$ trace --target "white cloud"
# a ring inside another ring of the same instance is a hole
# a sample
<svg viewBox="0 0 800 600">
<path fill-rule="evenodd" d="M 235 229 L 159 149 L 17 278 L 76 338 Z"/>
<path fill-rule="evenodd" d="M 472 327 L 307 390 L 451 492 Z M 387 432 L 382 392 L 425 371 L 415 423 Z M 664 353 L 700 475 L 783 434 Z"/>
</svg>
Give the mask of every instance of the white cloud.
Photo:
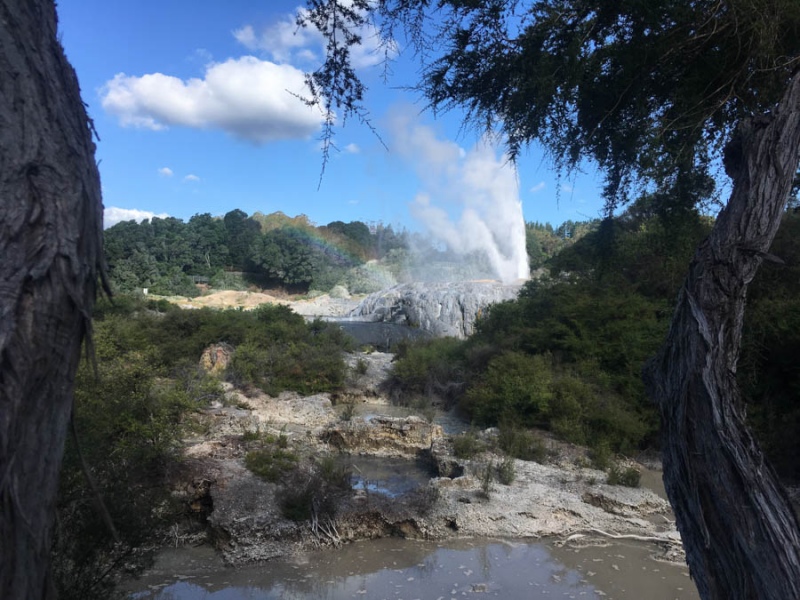
<svg viewBox="0 0 800 600">
<path fill-rule="evenodd" d="M 200 177 L 194 174 L 187 174 L 183 179 L 184 182 L 198 182 L 200 181 Z"/>
<path fill-rule="evenodd" d="M 350 143 L 345 146 L 343 150 L 347 153 L 353 154 L 357 154 L 360 153 L 360 148 L 357 144 L 353 143 Z"/>
<path fill-rule="evenodd" d="M 304 7 L 298 7 L 294 13 L 285 15 L 283 19 L 265 28 L 259 34 L 250 24 L 233 31 L 235 39 L 251 51 L 259 50 L 267 53 L 273 61 L 280 63 L 299 63 L 320 62 L 324 53 L 325 39 L 319 30 L 310 26 L 302 28 L 297 27 L 297 17 L 308 12 Z M 351 61 L 354 68 L 364 68 L 382 63 L 388 52 L 390 58 L 397 54 L 397 45 L 392 41 L 383 44 L 378 30 L 373 26 L 368 24 L 359 28 L 356 33 L 361 37 L 361 45 L 351 48 Z"/>
<path fill-rule="evenodd" d="M 163 218 L 169 217 L 168 213 L 163 213 L 157 214 L 152 212 L 135 209 L 128 209 L 116 207 L 106 207 L 104 210 L 104 228 L 108 228 L 120 222 L 125 221 L 134 220 L 140 222 L 144 220 L 148 220 L 154 217 Z"/>
<path fill-rule="evenodd" d="M 163 167 L 159 169 L 158 168 L 158 173 L 163 176 L 166 177 L 170 177 L 174 174 L 172 170 L 168 167 Z"/>
<path fill-rule="evenodd" d="M 279 65 L 250 56 L 207 65 L 204 79 L 193 78 L 186 81 L 160 73 L 147 74 L 140 77 L 118 74 L 104 86 L 101 92 L 103 109 L 118 117 L 122 125 L 161 130 L 173 125 L 203 129 L 221 129 L 235 137 L 259 144 L 282 139 L 305 138 L 317 131 L 322 121 L 321 111 L 306 105 L 291 93 L 307 94 L 303 72 L 289 65 Z"/>
<path fill-rule="evenodd" d="M 561 192 L 568 193 L 572 193 L 573 191 L 573 186 L 569 184 L 561 184 L 560 189 Z"/>
<path fill-rule="evenodd" d="M 544 181 L 540 181 L 540 182 L 533 186 L 530 190 L 531 193 L 537 193 L 545 189 L 546 188 L 546 184 Z"/>
</svg>

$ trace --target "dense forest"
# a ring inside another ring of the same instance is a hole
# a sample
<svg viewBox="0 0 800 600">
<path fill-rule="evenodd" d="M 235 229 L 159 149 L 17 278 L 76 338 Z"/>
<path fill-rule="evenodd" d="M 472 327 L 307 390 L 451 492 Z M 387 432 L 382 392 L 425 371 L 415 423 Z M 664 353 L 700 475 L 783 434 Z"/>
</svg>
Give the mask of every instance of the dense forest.
<svg viewBox="0 0 800 600">
<path fill-rule="evenodd" d="M 388 258 L 407 245 L 407 233 L 394 231 L 391 226 L 377 225 L 371 228 L 361 222 L 344 223 L 338 220 L 322 227 L 315 226 L 303 215 L 291 218 L 281 213 L 248 215 L 240 210 L 232 210 L 220 218 L 205 214 L 195 215 L 187 222 L 174 218 L 154 218 L 140 223 L 129 221 L 117 224 L 105 231 L 106 253 L 112 283 L 117 291 L 130 292 L 146 287 L 154 294 L 195 296 L 199 293 L 194 284 L 198 281 L 206 282 L 212 287 L 229 289 L 244 285 L 282 286 L 294 291 L 327 290 L 344 279 L 347 272 L 371 260 Z M 359 287 L 359 282 L 349 282 L 352 287 Z"/>
<path fill-rule="evenodd" d="M 318 227 L 305 216 L 289 217 L 279 212 L 266 215 L 257 212 L 249 216 L 237 208 L 220 217 L 197 213 L 186 222 L 172 217 L 119 223 L 105 231 L 106 255 L 113 288 L 125 294 L 147 288 L 152 294 L 194 296 L 200 293 L 196 283 L 201 282 L 215 289 L 243 289 L 248 286 L 283 288 L 291 292 L 327 291 L 341 284 L 351 293 L 369 293 L 399 282 L 421 278 L 414 266 L 463 261 L 421 234 L 395 229 L 390 225 L 335 221 Z M 596 222 L 567 222 L 555 228 L 549 224 L 527 223 L 527 249 L 532 270 L 538 268 L 561 248 L 569 245 L 596 226 Z M 482 257 L 467 257 L 479 263 Z"/>
</svg>

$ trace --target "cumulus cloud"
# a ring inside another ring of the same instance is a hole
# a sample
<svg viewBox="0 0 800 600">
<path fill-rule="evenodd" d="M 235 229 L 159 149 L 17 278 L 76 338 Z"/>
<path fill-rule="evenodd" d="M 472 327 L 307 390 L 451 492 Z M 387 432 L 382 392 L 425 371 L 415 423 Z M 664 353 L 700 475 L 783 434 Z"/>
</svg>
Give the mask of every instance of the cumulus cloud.
<svg viewBox="0 0 800 600">
<path fill-rule="evenodd" d="M 158 173 L 163 176 L 166 177 L 170 177 L 174 174 L 172 170 L 168 167 L 163 167 L 159 169 L 158 168 Z"/>
<path fill-rule="evenodd" d="M 183 179 L 184 182 L 198 182 L 200 181 L 200 177 L 194 174 L 187 174 Z"/>
<path fill-rule="evenodd" d="M 390 125 L 394 149 L 416 169 L 424 187 L 410 205 L 411 215 L 424 225 L 433 237 L 446 244 L 449 249 L 460 254 L 467 254 L 480 251 L 486 254 L 497 277 L 506 282 L 527 278 L 529 274 L 526 246 L 525 226 L 516 171 L 504 154 L 499 153 L 486 139 L 467 151 L 451 141 L 440 139 L 431 128 L 416 123 L 413 110 L 402 110 L 394 113 Z"/>
<path fill-rule="evenodd" d="M 208 65 L 203 79 L 193 78 L 185 81 L 162 73 L 147 74 L 139 77 L 120 73 L 106 83 L 101 92 L 102 106 L 108 112 L 118 117 L 122 125 L 160 130 L 172 126 L 180 126 L 203 129 L 221 129 L 234 137 L 258 144 L 284 139 L 306 138 L 318 130 L 323 118 L 318 109 L 307 106 L 291 93 L 307 94 L 303 72 L 289 65 L 280 65 L 249 56 Z"/>
<path fill-rule="evenodd" d="M 162 218 L 166 218 L 170 216 L 166 213 L 157 214 L 152 212 L 135 209 L 128 209 L 116 207 L 106 207 L 104 210 L 104 228 L 108 228 L 120 222 L 125 221 L 134 220 L 138 222 L 151 219 L 155 217 Z"/>
<path fill-rule="evenodd" d="M 349 143 L 351 144 L 347 144 L 344 148 L 344 152 L 352 154 L 356 154 L 360 153 L 360 148 L 357 144 L 353 143 Z"/>
<path fill-rule="evenodd" d="M 546 185 L 544 181 L 540 181 L 540 182 L 533 186 L 530 190 L 531 193 L 537 193 L 545 189 Z"/>
<path fill-rule="evenodd" d="M 285 15 L 282 19 L 258 32 L 250 24 L 233 31 L 235 39 L 251 51 L 263 51 L 274 61 L 280 63 L 304 63 L 319 62 L 324 54 L 325 40 L 320 31 L 312 26 L 301 28 L 297 27 L 297 18 L 307 13 L 306 8 L 298 7 L 294 13 Z M 354 68 L 363 68 L 380 64 L 387 56 L 392 57 L 397 54 L 397 46 L 392 40 L 382 41 L 380 33 L 374 26 L 367 24 L 358 29 L 357 33 L 362 39 L 361 45 L 351 48 L 351 60 Z"/>
</svg>

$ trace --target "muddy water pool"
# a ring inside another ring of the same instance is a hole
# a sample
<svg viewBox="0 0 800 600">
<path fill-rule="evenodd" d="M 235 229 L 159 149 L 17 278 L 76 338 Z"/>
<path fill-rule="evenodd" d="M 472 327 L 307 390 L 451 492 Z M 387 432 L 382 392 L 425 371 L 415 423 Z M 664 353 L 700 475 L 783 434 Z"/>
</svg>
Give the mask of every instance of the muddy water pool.
<svg viewBox="0 0 800 600">
<path fill-rule="evenodd" d="M 236 569 L 225 569 L 213 551 L 207 548 L 181 548 L 163 552 L 152 570 L 144 578 L 128 584 L 129 598 L 137 600 L 318 600 L 373 599 L 400 600 L 450 600 L 464 598 L 499 598 L 510 600 L 537 598 L 613 599 L 620 600 L 696 600 L 698 596 L 684 566 L 656 562 L 650 558 L 652 548 L 643 544 L 631 543 L 579 549 L 557 548 L 546 542 L 483 540 L 454 540 L 438 543 L 389 538 L 349 544 L 339 549 L 306 553 L 290 560 L 273 561 L 261 566 Z"/>
</svg>

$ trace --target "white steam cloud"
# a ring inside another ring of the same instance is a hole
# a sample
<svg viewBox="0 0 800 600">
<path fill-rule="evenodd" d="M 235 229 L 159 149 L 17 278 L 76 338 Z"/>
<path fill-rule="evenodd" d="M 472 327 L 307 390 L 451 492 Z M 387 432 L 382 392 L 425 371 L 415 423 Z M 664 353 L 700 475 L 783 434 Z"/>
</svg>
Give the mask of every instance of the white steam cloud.
<svg viewBox="0 0 800 600">
<path fill-rule="evenodd" d="M 420 192 L 410 206 L 412 216 L 426 227 L 431 236 L 459 255 L 484 252 L 496 277 L 506 284 L 528 278 L 529 274 L 525 227 L 517 175 L 514 166 L 485 139 L 467 152 L 453 142 L 438 138 L 431 128 L 416 124 L 413 111 L 399 110 L 391 117 L 391 127 L 395 148 L 415 167 L 424 185 L 424 191 Z"/>
</svg>

